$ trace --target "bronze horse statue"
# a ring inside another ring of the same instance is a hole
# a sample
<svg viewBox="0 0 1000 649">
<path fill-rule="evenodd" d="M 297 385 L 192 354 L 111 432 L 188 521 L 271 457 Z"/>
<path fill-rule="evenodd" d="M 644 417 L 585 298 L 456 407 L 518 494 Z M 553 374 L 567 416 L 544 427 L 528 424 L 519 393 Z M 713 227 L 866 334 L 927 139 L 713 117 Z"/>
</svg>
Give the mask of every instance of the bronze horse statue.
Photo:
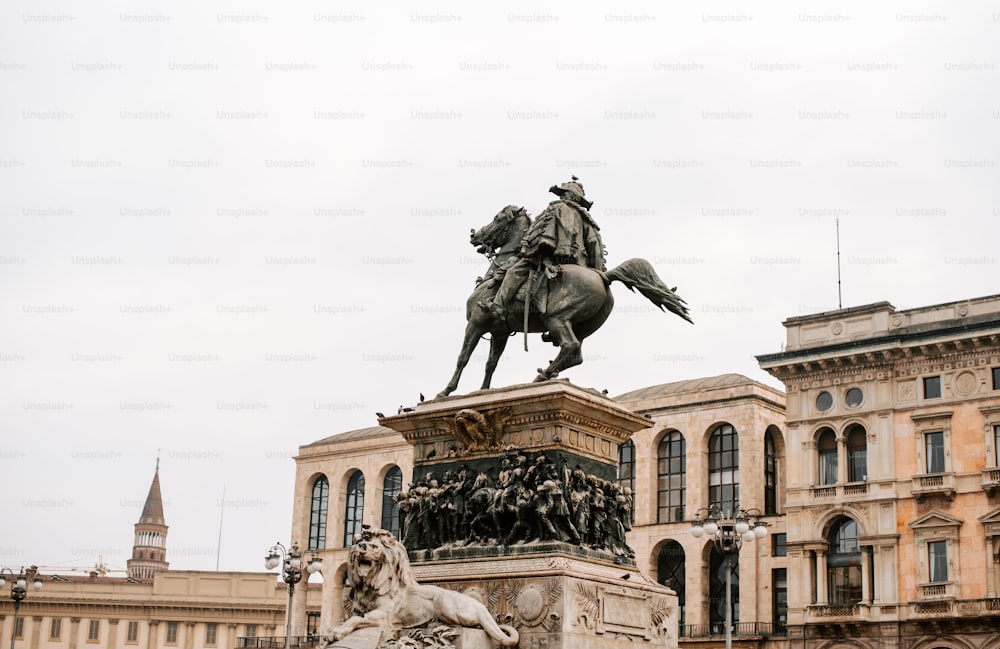
<svg viewBox="0 0 1000 649">
<path fill-rule="evenodd" d="M 523 235 L 532 222 L 524 207 L 507 205 L 489 223 L 471 234 L 470 243 L 491 260 L 490 268 L 468 298 L 466 305 L 467 325 L 455 372 L 448 384 L 437 396 L 447 396 L 457 388 L 460 377 L 481 337 L 490 332 L 490 348 L 482 389 L 489 389 L 493 373 L 511 335 L 516 332 L 542 333 L 542 340 L 559 347 L 558 355 L 545 369 L 538 369 L 534 382 L 555 378 L 560 371 L 582 363 L 581 341 L 602 326 L 612 311 L 614 302 L 610 289 L 611 282 L 619 281 L 631 290 L 637 290 L 661 310 L 665 309 L 692 323 L 685 301 L 660 280 L 652 266 L 645 259 L 633 258 L 605 273 L 579 265 L 563 264 L 556 278 L 549 280 L 547 306 L 541 315 L 531 308 L 525 318 L 525 301 L 519 296 L 512 302 L 508 318 L 498 319 L 484 306 L 499 286 L 498 271 L 518 255 Z"/>
</svg>

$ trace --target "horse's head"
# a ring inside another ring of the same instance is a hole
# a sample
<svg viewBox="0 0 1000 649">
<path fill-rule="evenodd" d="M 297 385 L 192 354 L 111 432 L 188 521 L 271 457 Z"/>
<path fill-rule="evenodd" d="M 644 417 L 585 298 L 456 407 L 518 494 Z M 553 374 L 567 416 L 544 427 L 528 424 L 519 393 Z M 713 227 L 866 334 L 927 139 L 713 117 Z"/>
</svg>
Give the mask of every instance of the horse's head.
<svg viewBox="0 0 1000 649">
<path fill-rule="evenodd" d="M 509 242 L 514 238 L 519 242 L 523 229 L 510 227 L 514 223 L 523 219 L 530 222 L 527 212 L 524 208 L 514 205 L 508 205 L 497 213 L 491 221 L 478 230 L 471 231 L 470 243 L 477 247 L 477 252 L 489 255 Z"/>
</svg>

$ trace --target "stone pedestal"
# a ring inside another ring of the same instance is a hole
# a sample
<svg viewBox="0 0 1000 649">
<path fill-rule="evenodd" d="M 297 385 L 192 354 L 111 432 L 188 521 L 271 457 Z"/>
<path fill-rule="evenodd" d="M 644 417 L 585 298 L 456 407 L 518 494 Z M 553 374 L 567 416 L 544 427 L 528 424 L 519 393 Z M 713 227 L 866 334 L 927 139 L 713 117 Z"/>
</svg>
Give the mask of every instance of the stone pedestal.
<svg viewBox="0 0 1000 649">
<path fill-rule="evenodd" d="M 604 550 L 556 540 L 534 541 L 506 546 L 494 543 L 451 543 L 440 547 L 409 552 L 416 579 L 465 593 L 483 602 L 498 622 L 518 628 L 521 649 L 607 649 L 642 646 L 677 647 L 677 599 L 674 592 L 646 578 L 635 567 L 634 560 Z M 608 482 L 616 479 L 619 445 L 628 440 L 632 433 L 652 425 L 648 419 L 627 410 L 598 392 L 557 380 L 442 398 L 422 403 L 411 410 L 380 419 L 380 423 L 399 432 L 414 448 L 414 482 L 464 468 L 496 477 L 503 457 L 520 452 L 536 457 L 544 453 L 564 476 L 577 469 Z"/>
</svg>

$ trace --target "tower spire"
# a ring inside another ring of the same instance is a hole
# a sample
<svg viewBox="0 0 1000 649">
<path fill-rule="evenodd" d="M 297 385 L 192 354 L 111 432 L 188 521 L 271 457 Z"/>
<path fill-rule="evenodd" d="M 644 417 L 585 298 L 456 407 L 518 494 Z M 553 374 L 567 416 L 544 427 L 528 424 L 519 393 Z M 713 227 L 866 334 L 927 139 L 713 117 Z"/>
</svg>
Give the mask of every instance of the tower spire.
<svg viewBox="0 0 1000 649">
<path fill-rule="evenodd" d="M 151 579 L 155 572 L 168 569 L 169 564 L 166 560 L 166 538 L 168 527 L 165 523 L 159 476 L 159 453 L 158 451 L 154 474 L 140 518 L 135 527 L 132 557 L 127 563 L 129 577 L 136 580 Z"/>
</svg>

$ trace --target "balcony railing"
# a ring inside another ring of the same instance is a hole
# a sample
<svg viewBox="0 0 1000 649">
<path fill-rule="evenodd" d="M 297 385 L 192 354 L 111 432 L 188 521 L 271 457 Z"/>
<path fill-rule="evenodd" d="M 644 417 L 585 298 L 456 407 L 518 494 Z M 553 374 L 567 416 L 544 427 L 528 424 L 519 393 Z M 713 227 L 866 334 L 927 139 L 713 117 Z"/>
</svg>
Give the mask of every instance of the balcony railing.
<svg viewBox="0 0 1000 649">
<path fill-rule="evenodd" d="M 994 467 L 992 468 L 987 468 L 982 470 L 982 475 L 981 484 L 983 489 L 987 494 L 992 495 L 993 491 L 1000 488 L 1000 468 Z"/>
<path fill-rule="evenodd" d="M 936 583 L 922 584 L 918 585 L 922 599 L 937 599 L 954 598 L 956 588 L 956 584 L 949 582 Z"/>
<path fill-rule="evenodd" d="M 917 475 L 912 477 L 912 494 L 919 499 L 928 495 L 944 495 L 950 499 L 954 497 L 955 493 L 955 477 L 954 473 L 937 473 L 935 474 L 927 474 Z"/>
<path fill-rule="evenodd" d="M 817 500 L 850 499 L 861 497 L 865 497 L 868 493 L 868 482 L 850 482 L 852 483 L 816 486 L 812 488 L 812 499 Z"/>
<path fill-rule="evenodd" d="M 844 486 L 844 493 L 846 497 L 866 495 L 868 492 L 868 485 L 864 481 L 859 483 L 851 483 Z"/>
<path fill-rule="evenodd" d="M 285 645 L 285 636 L 278 636 L 274 637 L 236 637 L 236 649 L 284 649 Z M 289 639 L 289 646 L 294 649 L 311 649 L 317 646 L 320 638 L 316 635 L 310 635 L 308 636 L 291 636 Z"/>
<path fill-rule="evenodd" d="M 758 622 L 741 622 L 732 625 L 732 637 L 758 637 L 785 636 L 787 632 L 786 626 L 781 624 Z M 683 625 L 679 626 L 679 637 L 688 639 L 725 637 L 725 624 L 720 622 L 715 624 Z"/>
<path fill-rule="evenodd" d="M 811 617 L 854 617 L 859 615 L 860 611 L 860 604 L 854 603 L 855 604 L 831 605 L 812 605 L 807 608 Z"/>
</svg>

